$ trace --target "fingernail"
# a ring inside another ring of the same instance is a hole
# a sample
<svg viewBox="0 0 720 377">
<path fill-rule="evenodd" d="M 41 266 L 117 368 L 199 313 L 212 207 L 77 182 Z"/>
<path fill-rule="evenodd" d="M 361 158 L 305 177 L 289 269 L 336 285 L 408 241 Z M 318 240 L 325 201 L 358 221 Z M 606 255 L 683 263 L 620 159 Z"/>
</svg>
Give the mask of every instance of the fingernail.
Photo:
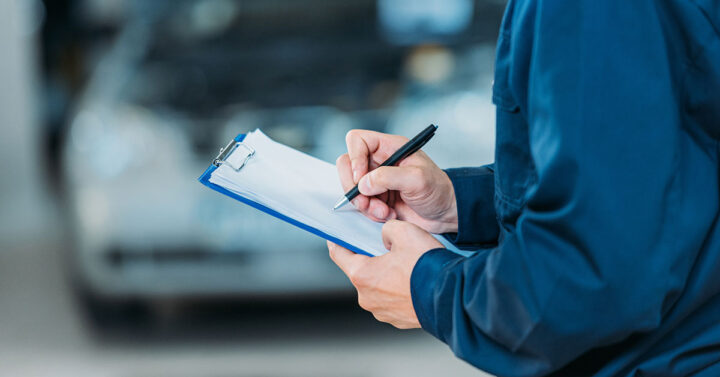
<svg viewBox="0 0 720 377">
<path fill-rule="evenodd" d="M 383 219 L 383 213 L 382 208 L 376 208 L 373 212 L 373 214 L 376 218 L 381 219 Z"/>
<path fill-rule="evenodd" d="M 357 183 L 359 179 L 359 175 L 358 171 L 354 170 L 353 171 L 353 178 L 355 183 Z"/>
</svg>

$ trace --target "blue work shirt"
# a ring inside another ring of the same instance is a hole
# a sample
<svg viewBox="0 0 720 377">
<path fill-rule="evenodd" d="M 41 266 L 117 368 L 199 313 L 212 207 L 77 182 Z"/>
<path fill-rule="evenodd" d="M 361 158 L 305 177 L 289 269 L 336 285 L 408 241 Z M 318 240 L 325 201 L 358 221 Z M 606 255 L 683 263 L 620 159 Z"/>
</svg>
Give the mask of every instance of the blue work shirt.
<svg viewBox="0 0 720 377">
<path fill-rule="evenodd" d="M 503 376 L 534 376 L 550 374 L 577 376 L 720 375 L 720 228 L 719 215 L 720 61 L 720 2 L 709 0 L 510 0 L 504 17 L 497 48 L 493 100 L 497 107 L 497 140 L 495 165 L 448 170 L 457 196 L 459 232 L 448 237 L 459 246 L 482 250 L 467 258 L 439 248 L 422 255 L 411 276 L 413 305 L 423 328 L 450 346 L 457 356 L 488 372 Z"/>
</svg>

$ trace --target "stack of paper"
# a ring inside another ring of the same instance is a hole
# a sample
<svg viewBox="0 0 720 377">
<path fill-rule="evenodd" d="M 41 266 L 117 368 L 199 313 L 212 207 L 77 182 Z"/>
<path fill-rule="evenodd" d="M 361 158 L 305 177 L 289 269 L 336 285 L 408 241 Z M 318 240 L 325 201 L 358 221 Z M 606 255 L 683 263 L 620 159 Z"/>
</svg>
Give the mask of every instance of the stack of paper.
<svg viewBox="0 0 720 377">
<path fill-rule="evenodd" d="M 229 165 L 237 167 L 242 166 L 249 152 L 246 148 L 237 148 L 226 160 L 230 164 L 224 164 L 213 171 L 209 179 L 210 183 L 220 186 L 233 193 L 270 209 L 295 221 L 298 226 L 324 237 L 342 241 L 357 251 L 363 251 L 371 255 L 381 255 L 387 252 L 382 242 L 381 233 L 382 225 L 367 218 L 350 205 L 333 213 L 332 207 L 344 193 L 340 184 L 335 166 L 276 142 L 269 138 L 258 129 L 247 134 L 242 142 L 256 151 L 238 171 Z"/>
</svg>

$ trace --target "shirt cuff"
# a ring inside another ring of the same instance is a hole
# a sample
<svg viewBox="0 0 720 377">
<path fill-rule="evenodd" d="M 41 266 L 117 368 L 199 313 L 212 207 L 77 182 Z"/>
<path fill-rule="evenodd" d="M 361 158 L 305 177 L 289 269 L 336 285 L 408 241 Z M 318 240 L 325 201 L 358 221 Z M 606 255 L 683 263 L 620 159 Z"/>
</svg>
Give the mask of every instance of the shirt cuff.
<svg viewBox="0 0 720 377">
<path fill-rule="evenodd" d="M 414 309 L 419 322 L 422 328 L 440 340 L 445 341 L 436 325 L 436 318 L 435 302 L 441 302 L 442 297 L 435 297 L 435 284 L 441 271 L 449 264 L 463 260 L 465 257 L 443 248 L 437 248 L 429 251 L 422 255 L 416 264 L 411 274 L 411 295 Z"/>
<path fill-rule="evenodd" d="M 464 249 L 475 249 L 496 246 L 499 233 L 499 229 L 494 204 L 494 174 L 492 169 L 488 166 L 473 168 L 458 168 L 445 170 L 451 180 L 455 192 L 458 215 L 458 232 L 445 234 L 443 236 L 459 248 Z"/>
</svg>

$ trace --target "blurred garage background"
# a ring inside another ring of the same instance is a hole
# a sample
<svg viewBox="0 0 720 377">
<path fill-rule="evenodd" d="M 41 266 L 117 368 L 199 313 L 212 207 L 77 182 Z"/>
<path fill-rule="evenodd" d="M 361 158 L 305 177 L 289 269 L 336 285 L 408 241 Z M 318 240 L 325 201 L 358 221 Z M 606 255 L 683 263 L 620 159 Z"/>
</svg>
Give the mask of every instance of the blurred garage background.
<svg viewBox="0 0 720 377">
<path fill-rule="evenodd" d="M 203 187 L 195 180 L 230 137 L 259 127 L 271 137 L 331 162 L 344 151 L 344 134 L 353 127 L 411 136 L 432 122 L 441 126 L 439 133 L 425 149 L 442 167 L 485 164 L 493 160 L 494 110 L 490 100 L 494 47 L 505 1 L 497 0 L 5 0 L 0 1 L 0 340 L 0 376 L 460 376 L 480 373 L 455 357 L 444 345 L 421 331 L 399 331 L 378 322 L 356 306 L 353 288 L 329 259 L 323 241 Z"/>
</svg>

